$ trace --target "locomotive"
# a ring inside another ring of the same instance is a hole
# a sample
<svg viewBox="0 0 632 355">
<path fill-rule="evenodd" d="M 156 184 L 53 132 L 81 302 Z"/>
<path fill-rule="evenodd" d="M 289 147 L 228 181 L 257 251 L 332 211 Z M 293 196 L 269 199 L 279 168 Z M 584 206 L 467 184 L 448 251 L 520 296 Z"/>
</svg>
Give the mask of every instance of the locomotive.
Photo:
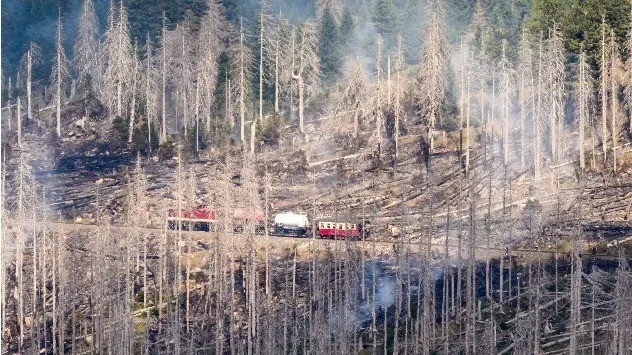
<svg viewBox="0 0 632 355">
<path fill-rule="evenodd" d="M 167 218 L 168 228 L 170 229 L 191 230 L 214 231 L 216 228 L 216 215 L 214 210 L 207 209 L 206 205 L 201 204 L 192 209 L 182 209 L 178 212 L 174 210 L 170 210 Z"/>
<path fill-rule="evenodd" d="M 215 210 L 207 208 L 205 204 L 199 204 L 196 208 L 190 209 L 181 209 L 179 213 L 171 209 L 167 220 L 169 229 L 175 229 L 201 231 L 216 231 L 218 221 Z M 234 232 L 242 232 L 247 225 L 255 224 L 255 233 L 262 234 L 265 229 L 265 215 L 263 211 L 259 210 L 249 211 L 245 209 L 235 208 L 232 217 Z"/>
</svg>

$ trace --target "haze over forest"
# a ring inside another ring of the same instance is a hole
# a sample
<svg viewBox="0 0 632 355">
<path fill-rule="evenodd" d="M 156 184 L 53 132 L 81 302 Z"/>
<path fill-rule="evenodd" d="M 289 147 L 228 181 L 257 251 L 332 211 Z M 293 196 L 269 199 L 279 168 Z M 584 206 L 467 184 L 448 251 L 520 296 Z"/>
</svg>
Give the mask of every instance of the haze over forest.
<svg viewBox="0 0 632 355">
<path fill-rule="evenodd" d="M 2 0 L 1 113 L 1 353 L 374 354 L 632 354 L 632 118 L 632 2 L 628 0 L 61 0 Z"/>
</svg>

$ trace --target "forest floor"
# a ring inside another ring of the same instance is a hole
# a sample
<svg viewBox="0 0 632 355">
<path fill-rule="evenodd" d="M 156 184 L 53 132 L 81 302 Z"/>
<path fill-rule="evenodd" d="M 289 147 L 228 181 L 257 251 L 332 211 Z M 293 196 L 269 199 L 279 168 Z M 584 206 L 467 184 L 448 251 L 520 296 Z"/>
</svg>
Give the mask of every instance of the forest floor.
<svg viewBox="0 0 632 355">
<path fill-rule="evenodd" d="M 392 141 L 384 140 L 379 156 L 371 133 L 365 133 L 356 138 L 339 134 L 323 134 L 318 128 L 328 124 L 325 120 L 308 125 L 307 143 L 288 126 L 282 130 L 279 146 L 265 148 L 257 154 L 258 166 L 265 166 L 271 179 L 269 195 L 270 216 L 285 210 L 307 212 L 311 220 L 331 219 L 355 221 L 369 220 L 373 227 L 372 239 L 389 243 L 401 238 L 409 242 L 419 242 L 424 235 L 432 234 L 432 243 L 443 246 L 446 237 L 454 245 L 467 234 L 471 217 L 476 221 L 476 234 L 487 248 L 533 248 L 535 244 L 551 247 L 559 237 L 567 238 L 577 233 L 580 222 L 586 241 L 609 243 L 632 236 L 632 149 L 628 146 L 620 152 L 622 163 L 617 174 L 589 171 L 580 178 L 577 165 L 572 159 L 542 169 L 540 177 L 535 180 L 529 160 L 521 163 L 517 148 L 506 165 L 502 161 L 502 146 L 497 136 L 485 142 L 479 131 L 470 151 L 470 168 L 466 175 L 464 167 L 465 158 L 454 142 L 455 134 L 445 134 L 439 138 L 426 163 L 420 151 L 421 133 L 413 130 L 400 137 L 396 159 Z M 47 144 L 33 129 L 25 135 L 25 151 L 31 152 L 36 180 L 42 187 L 52 220 L 64 223 L 94 223 L 96 206 L 105 206 L 116 224 L 122 224 L 127 181 L 134 164 L 134 157 L 125 151 L 105 144 L 107 134 L 97 125 L 87 126 L 70 111 L 65 122 L 69 135 L 62 140 L 58 157 L 54 157 Z M 155 158 L 142 161 L 148 183 L 148 195 L 151 199 L 151 226 L 160 229 L 169 208 L 174 206 L 176 160 L 159 161 Z M 197 180 L 196 196 L 212 206 L 218 177 L 215 171 L 223 158 L 215 149 L 186 162 Z M 17 154 L 8 162 L 15 167 Z"/>
</svg>

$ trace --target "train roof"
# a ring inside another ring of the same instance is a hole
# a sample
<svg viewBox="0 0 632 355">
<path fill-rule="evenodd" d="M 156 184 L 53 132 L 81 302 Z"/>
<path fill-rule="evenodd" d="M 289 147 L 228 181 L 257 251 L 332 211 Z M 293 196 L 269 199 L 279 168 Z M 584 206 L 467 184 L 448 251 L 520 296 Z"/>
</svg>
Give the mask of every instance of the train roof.
<svg viewBox="0 0 632 355">
<path fill-rule="evenodd" d="M 364 222 L 362 217 L 354 216 L 355 217 L 341 216 L 334 217 L 328 216 L 320 216 L 314 219 L 314 221 L 318 223 L 320 222 L 341 223 L 360 223 Z M 369 218 L 365 218 L 364 221 L 365 223 L 369 222 Z"/>
</svg>

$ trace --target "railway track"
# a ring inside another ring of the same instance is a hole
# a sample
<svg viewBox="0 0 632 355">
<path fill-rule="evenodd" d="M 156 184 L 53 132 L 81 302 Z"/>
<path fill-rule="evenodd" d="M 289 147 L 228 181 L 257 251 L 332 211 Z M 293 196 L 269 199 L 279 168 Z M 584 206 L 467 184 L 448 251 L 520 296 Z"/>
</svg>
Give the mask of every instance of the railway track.
<svg viewBox="0 0 632 355">
<path fill-rule="evenodd" d="M 338 245 L 342 243 L 349 243 L 361 249 L 375 252 L 381 255 L 385 254 L 398 253 L 400 248 L 408 247 L 411 252 L 420 252 L 429 247 L 432 253 L 443 253 L 447 247 L 449 253 L 455 253 L 460 246 L 453 242 L 449 242 L 446 247 L 446 242 L 404 241 L 393 238 L 389 240 L 382 238 L 373 238 L 354 241 L 343 239 L 323 239 L 311 237 L 285 237 L 257 235 L 253 240 L 256 246 L 268 245 L 274 247 L 283 247 L 292 246 L 298 249 L 325 246 Z M 135 227 L 115 225 L 105 225 L 70 223 L 54 222 L 48 222 L 42 225 L 49 230 L 61 232 L 92 232 L 104 228 L 109 228 L 110 232 L 127 233 L 147 233 L 159 235 L 165 233 L 184 236 L 196 240 L 212 240 L 220 236 L 219 232 L 176 230 L 148 227 Z M 561 255 L 564 253 L 550 249 L 527 248 L 485 245 L 475 245 L 475 256 L 480 260 L 501 257 L 506 255 L 530 257 Z M 223 239 L 228 243 L 237 246 L 245 246 L 249 239 L 243 234 L 236 233 L 230 238 Z M 617 258 L 619 254 L 614 253 L 610 254 L 591 254 L 592 256 L 602 258 Z M 8 220 L 3 222 L 15 225 L 15 221 Z M 467 245 L 463 242 L 460 249 L 466 249 Z"/>
</svg>

